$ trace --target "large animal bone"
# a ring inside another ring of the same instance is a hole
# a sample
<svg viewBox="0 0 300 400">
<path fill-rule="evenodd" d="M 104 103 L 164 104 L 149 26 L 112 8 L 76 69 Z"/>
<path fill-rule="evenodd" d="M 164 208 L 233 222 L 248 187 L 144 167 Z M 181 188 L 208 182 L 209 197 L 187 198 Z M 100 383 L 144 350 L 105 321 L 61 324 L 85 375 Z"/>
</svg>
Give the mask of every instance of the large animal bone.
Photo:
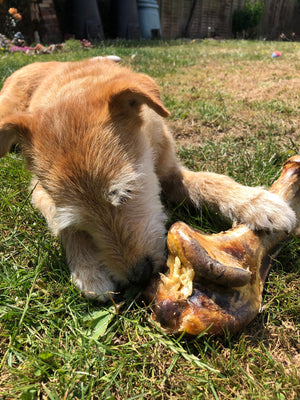
<svg viewBox="0 0 300 400">
<path fill-rule="evenodd" d="M 167 273 L 151 283 L 144 293 L 146 300 L 151 303 L 152 311 L 152 318 L 168 333 L 185 333 L 193 335 L 197 335 L 205 331 L 214 334 L 221 334 L 227 331 L 233 333 L 241 329 L 253 320 L 261 308 L 263 287 L 274 255 L 279 251 L 280 244 L 291 236 L 282 231 L 277 232 L 253 231 L 243 225 L 237 225 L 228 231 L 210 235 L 204 234 L 197 230 L 190 227 L 182 222 L 177 222 L 169 229 L 167 241 L 169 252 L 167 263 L 169 269 Z M 300 154 L 289 159 L 285 164 L 281 175 L 269 190 L 279 195 L 288 202 L 297 215 L 298 225 L 293 234 L 300 235 Z"/>
</svg>

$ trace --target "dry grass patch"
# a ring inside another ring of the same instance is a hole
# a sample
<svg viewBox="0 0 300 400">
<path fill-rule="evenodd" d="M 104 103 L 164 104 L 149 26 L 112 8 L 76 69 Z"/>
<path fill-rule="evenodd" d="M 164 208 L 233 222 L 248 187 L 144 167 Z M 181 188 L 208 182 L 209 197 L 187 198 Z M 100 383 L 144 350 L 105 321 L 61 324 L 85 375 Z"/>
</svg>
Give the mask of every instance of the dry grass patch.
<svg viewBox="0 0 300 400">
<path fill-rule="evenodd" d="M 165 77 L 163 93 L 174 117 L 170 123 L 179 145 L 201 145 L 207 138 L 220 140 L 226 135 L 237 137 L 264 135 L 264 132 L 268 131 L 275 135 L 280 135 L 284 141 L 299 141 L 299 113 L 300 87 L 299 66 L 300 50 L 298 49 L 293 58 L 272 59 L 269 57 L 263 60 L 233 60 L 229 57 L 217 62 L 213 60 L 198 61 L 196 65 L 180 68 L 176 74 L 172 73 Z"/>
</svg>

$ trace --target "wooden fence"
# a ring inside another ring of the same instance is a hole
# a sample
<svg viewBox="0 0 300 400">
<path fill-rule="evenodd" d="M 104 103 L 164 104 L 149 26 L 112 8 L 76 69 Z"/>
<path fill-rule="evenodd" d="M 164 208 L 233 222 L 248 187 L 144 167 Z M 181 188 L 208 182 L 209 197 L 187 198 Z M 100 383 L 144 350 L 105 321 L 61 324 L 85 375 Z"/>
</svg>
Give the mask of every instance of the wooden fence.
<svg viewBox="0 0 300 400">
<path fill-rule="evenodd" d="M 244 7 L 246 0 L 159 0 L 162 35 L 164 39 L 172 39 L 181 37 L 196 38 L 200 38 L 214 36 L 219 36 L 225 38 L 232 38 L 232 18 L 235 10 Z M 261 24 L 259 28 L 260 36 L 269 39 L 278 39 L 280 34 L 283 32 L 288 36 L 294 31 L 299 39 L 300 35 L 300 21 L 299 2 L 296 0 L 264 0 L 265 6 L 265 12 Z"/>
</svg>

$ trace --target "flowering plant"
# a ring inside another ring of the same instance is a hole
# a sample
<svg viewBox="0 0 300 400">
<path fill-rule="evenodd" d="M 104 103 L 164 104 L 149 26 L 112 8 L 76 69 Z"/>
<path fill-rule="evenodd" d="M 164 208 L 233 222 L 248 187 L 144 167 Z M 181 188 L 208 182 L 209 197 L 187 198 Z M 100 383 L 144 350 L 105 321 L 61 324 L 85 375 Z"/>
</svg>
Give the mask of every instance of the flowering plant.
<svg viewBox="0 0 300 400">
<path fill-rule="evenodd" d="M 8 11 L 8 12 L 12 17 L 15 21 L 20 21 L 22 18 L 23 17 L 19 14 L 17 9 L 15 8 L 10 8 Z"/>
<path fill-rule="evenodd" d="M 11 38 L 15 35 L 16 31 L 17 23 L 22 20 L 22 16 L 21 15 L 16 8 L 11 8 L 8 10 L 8 14 L 10 14 L 6 17 L 5 24 L 5 34 L 10 38 Z"/>
<path fill-rule="evenodd" d="M 84 39 L 80 40 L 80 41 L 82 48 L 82 49 L 86 49 L 93 48 L 93 46 L 87 39 Z"/>
<path fill-rule="evenodd" d="M 32 48 L 25 46 L 24 47 L 20 46 L 12 46 L 10 49 L 10 50 L 12 53 L 19 52 L 28 53 L 31 49 L 32 51 Z"/>
<path fill-rule="evenodd" d="M 5 35 L 1 34 L 0 35 L 0 51 L 4 51 L 8 50 L 9 45 L 9 41 Z"/>
</svg>

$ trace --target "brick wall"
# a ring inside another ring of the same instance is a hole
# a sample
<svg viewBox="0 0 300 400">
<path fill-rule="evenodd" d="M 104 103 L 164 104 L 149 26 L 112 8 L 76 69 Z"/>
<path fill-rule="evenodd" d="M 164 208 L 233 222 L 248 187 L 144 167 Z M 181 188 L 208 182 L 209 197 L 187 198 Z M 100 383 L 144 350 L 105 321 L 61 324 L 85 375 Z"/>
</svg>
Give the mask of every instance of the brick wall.
<svg viewBox="0 0 300 400">
<path fill-rule="evenodd" d="M 50 43 L 54 43 L 62 41 L 62 35 L 59 26 L 55 8 L 54 5 L 53 0 L 43 0 L 36 5 L 39 9 L 40 18 L 40 22 L 42 25 L 42 37 L 43 41 Z M 34 9 L 34 15 L 32 15 L 32 19 L 36 18 L 37 13 Z"/>
</svg>

